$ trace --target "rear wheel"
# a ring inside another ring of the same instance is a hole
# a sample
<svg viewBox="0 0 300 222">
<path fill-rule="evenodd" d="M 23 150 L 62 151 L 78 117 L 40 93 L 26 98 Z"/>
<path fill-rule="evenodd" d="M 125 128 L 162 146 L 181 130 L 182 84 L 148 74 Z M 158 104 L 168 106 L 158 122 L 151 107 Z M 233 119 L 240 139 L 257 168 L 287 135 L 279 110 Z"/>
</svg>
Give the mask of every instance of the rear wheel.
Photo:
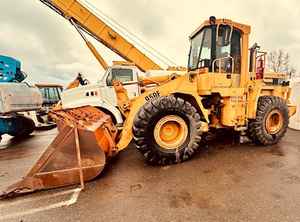
<svg viewBox="0 0 300 222">
<path fill-rule="evenodd" d="M 134 121 L 133 131 L 134 135 L 134 140 L 137 148 L 144 156 L 148 163 L 153 164 L 160 165 L 175 164 L 190 159 L 199 148 L 199 144 L 201 140 L 201 123 L 200 116 L 196 109 L 188 102 L 180 98 L 176 98 L 172 95 L 167 97 L 162 97 L 154 101 L 148 102 L 141 108 Z"/>
<path fill-rule="evenodd" d="M 25 137 L 30 135 L 34 132 L 35 128 L 35 124 L 33 120 L 29 118 L 25 117 L 23 117 L 23 129 L 18 133 L 20 134 L 16 136 L 19 137 Z"/>
<path fill-rule="evenodd" d="M 272 145 L 278 143 L 286 133 L 289 122 L 288 108 L 284 100 L 278 97 L 270 96 L 263 96 L 258 100 L 257 114 L 256 119 L 251 121 L 249 124 L 249 136 L 255 143 L 265 145 Z"/>
</svg>

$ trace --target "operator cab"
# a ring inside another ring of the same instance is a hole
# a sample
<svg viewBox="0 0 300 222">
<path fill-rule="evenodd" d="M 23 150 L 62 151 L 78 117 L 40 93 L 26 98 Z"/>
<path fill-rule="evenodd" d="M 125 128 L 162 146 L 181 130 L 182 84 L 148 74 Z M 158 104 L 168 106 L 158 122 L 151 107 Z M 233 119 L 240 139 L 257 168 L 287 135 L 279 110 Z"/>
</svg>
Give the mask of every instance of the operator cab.
<svg viewBox="0 0 300 222">
<path fill-rule="evenodd" d="M 230 23 L 226 24 L 224 21 L 224 24 L 216 23 L 216 18 L 211 16 L 208 23 L 203 25 L 195 32 L 190 36 L 191 45 L 189 57 L 188 66 L 189 71 L 194 71 L 200 69 L 207 68 L 209 72 L 216 73 L 230 73 L 241 74 L 241 55 L 242 35 L 240 30 L 234 27 Z"/>
</svg>

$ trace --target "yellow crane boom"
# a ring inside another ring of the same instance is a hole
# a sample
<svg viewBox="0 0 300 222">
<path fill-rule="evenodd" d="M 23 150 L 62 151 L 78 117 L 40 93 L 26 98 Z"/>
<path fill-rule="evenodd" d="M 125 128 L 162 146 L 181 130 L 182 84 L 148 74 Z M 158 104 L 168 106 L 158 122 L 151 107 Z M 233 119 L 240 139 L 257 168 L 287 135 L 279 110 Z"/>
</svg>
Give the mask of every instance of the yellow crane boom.
<svg viewBox="0 0 300 222">
<path fill-rule="evenodd" d="M 93 13 L 90 10 L 77 0 L 39 0 L 45 4 L 58 13 L 66 19 L 70 21 L 75 27 L 80 29 L 87 33 L 120 56 L 127 61 L 134 63 L 141 71 L 154 70 L 163 70 L 160 66 L 127 40 L 119 33 L 116 31 L 108 24 Z M 98 56 L 95 55 L 96 49 L 89 47 L 95 56 L 103 67 L 103 60 L 99 53 L 96 53 Z M 85 42 L 88 44 L 88 41 Z"/>
<path fill-rule="evenodd" d="M 73 20 L 74 19 L 70 19 L 71 24 L 73 25 L 80 35 L 84 41 L 85 41 L 86 45 L 89 49 L 96 59 L 100 64 L 103 68 L 105 70 L 107 70 L 109 66 L 108 65 L 104 58 L 103 58 L 94 46 L 85 36 L 77 25 Z"/>
</svg>

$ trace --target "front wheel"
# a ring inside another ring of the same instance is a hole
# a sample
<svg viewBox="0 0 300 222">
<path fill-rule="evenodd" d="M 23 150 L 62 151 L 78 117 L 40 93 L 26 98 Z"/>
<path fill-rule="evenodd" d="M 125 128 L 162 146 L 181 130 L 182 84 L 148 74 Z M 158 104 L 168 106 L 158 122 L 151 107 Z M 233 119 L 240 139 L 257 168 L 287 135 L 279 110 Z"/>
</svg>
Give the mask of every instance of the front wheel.
<svg viewBox="0 0 300 222">
<path fill-rule="evenodd" d="M 146 103 L 139 111 L 134 121 L 133 131 L 135 144 L 137 148 L 144 156 L 147 162 L 151 164 L 160 165 L 174 164 L 182 162 L 191 158 L 195 152 L 199 149 L 199 145 L 201 140 L 201 121 L 200 116 L 196 109 L 188 102 L 180 98 L 176 98 L 172 95 L 167 97 L 162 97 L 156 100 Z"/>
</svg>

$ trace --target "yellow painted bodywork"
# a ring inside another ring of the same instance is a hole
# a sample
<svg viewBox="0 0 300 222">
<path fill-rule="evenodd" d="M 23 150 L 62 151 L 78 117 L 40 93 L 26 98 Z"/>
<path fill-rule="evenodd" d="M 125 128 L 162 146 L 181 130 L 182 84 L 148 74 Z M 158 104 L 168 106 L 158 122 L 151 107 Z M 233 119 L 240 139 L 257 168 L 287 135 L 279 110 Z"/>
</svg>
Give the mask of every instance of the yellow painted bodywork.
<svg viewBox="0 0 300 222">
<path fill-rule="evenodd" d="M 291 104 L 290 98 L 291 92 L 291 88 L 287 86 L 266 85 L 263 81 L 264 80 L 254 80 L 256 81 L 251 81 L 248 86 L 248 90 L 247 94 L 248 102 L 246 117 L 250 119 L 254 119 L 256 116 L 256 112 L 257 108 L 258 100 L 260 96 L 276 96 L 284 99 L 286 102 L 289 108 L 290 109 L 288 110 L 293 110 L 295 106 Z M 292 111 L 290 111 L 289 114 L 290 118 L 294 113 Z"/>
<path fill-rule="evenodd" d="M 123 129 L 121 133 L 121 138 L 117 145 L 119 150 L 125 149 L 133 138 L 132 132 L 132 128 L 135 116 L 143 105 L 147 102 L 146 98 L 154 93 L 158 93 L 161 96 L 166 96 L 178 94 L 190 96 L 190 97 L 195 99 L 197 103 L 197 107 L 200 114 L 201 113 L 206 121 L 209 122 L 208 114 L 209 116 L 209 111 L 204 108 L 202 103 L 201 98 L 198 94 L 197 89 L 197 79 L 190 79 L 188 75 L 184 75 L 177 78 L 144 93 L 140 96 L 135 98 L 130 101 L 130 110 L 126 118 Z"/>
<path fill-rule="evenodd" d="M 241 31 L 241 74 L 231 73 L 211 73 L 206 69 L 201 68 L 195 71 L 191 71 L 186 75 L 177 77 L 174 79 L 168 79 L 166 76 L 157 78 L 156 81 L 164 83 L 148 91 L 128 102 L 129 106 L 127 110 L 126 119 L 120 139 L 117 146 L 119 150 L 125 149 L 133 138 L 132 131 L 133 122 L 135 117 L 141 108 L 153 94 L 161 96 L 166 96 L 173 95 L 182 97 L 186 100 L 191 101 L 201 115 L 204 122 L 203 128 L 206 132 L 212 127 L 221 127 L 223 128 L 230 127 L 236 130 L 246 130 L 249 119 L 255 119 L 259 97 L 266 95 L 273 96 L 277 96 L 285 100 L 289 108 L 289 116 L 295 114 L 295 106 L 290 103 L 291 88 L 287 86 L 268 84 L 262 80 L 257 80 L 253 77 L 254 73 L 249 73 L 249 64 L 248 57 L 250 26 L 238 23 L 225 19 L 217 19 L 215 25 L 227 24 Z M 217 118 L 214 108 L 208 109 L 205 108 L 202 102 L 202 98 L 209 98 L 213 99 L 214 96 L 221 98 L 221 103 L 220 118 Z M 192 35 L 196 34 L 204 27 L 210 25 L 209 21 L 205 21 Z M 279 74 L 265 75 L 271 78 L 282 78 Z M 150 84 L 154 81 L 144 81 L 145 84 Z"/>
<path fill-rule="evenodd" d="M 184 120 L 180 117 L 176 115 L 167 115 L 159 120 L 156 124 L 154 130 L 154 138 L 157 143 L 159 146 L 164 148 L 165 149 L 175 149 L 183 145 L 188 136 L 188 126 Z"/>
<path fill-rule="evenodd" d="M 180 75 L 175 74 L 170 75 L 155 76 L 147 77 L 139 77 L 138 81 L 140 86 L 146 86 L 154 84 L 155 85 L 159 85 L 164 84 L 178 77 Z"/>
<path fill-rule="evenodd" d="M 101 65 L 104 70 L 107 70 L 109 66 L 108 65 L 106 61 L 104 59 L 96 49 L 92 43 L 88 41 L 86 41 L 86 44 L 87 46 L 90 50 L 94 56 Z"/>
<path fill-rule="evenodd" d="M 80 86 L 80 82 L 77 78 L 70 83 L 69 84 L 66 88 L 67 89 L 71 89 L 76 88 Z"/>
</svg>

